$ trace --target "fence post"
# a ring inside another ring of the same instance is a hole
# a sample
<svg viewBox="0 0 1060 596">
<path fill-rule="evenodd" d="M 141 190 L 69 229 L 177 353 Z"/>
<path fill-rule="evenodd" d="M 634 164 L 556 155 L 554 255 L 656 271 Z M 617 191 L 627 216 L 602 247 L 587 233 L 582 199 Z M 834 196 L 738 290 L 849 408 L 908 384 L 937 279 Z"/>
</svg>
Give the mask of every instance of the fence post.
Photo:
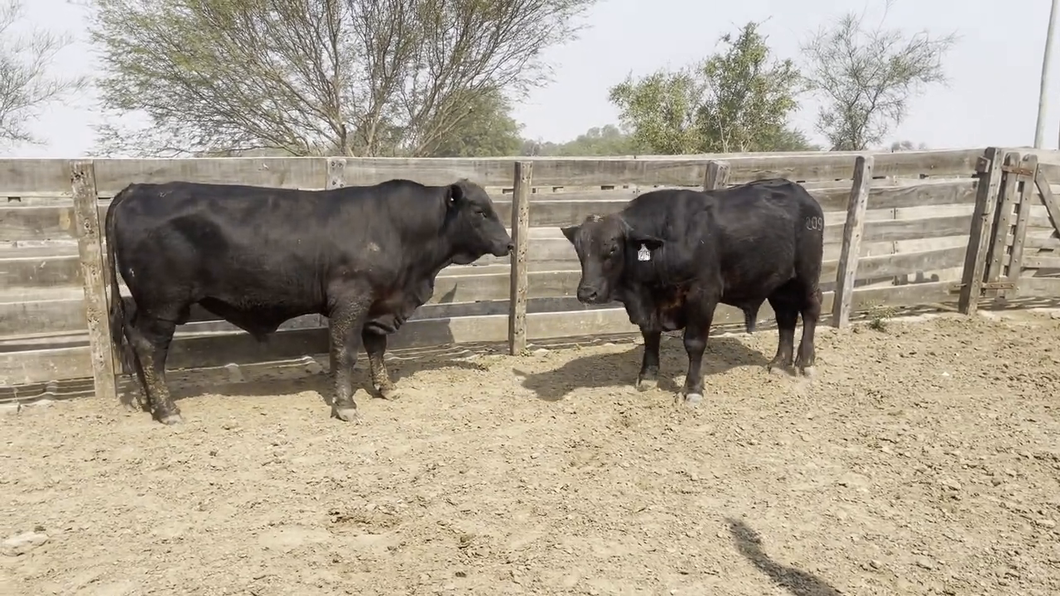
<svg viewBox="0 0 1060 596">
<path fill-rule="evenodd" d="M 106 400 L 117 400 L 117 383 L 115 371 L 115 362 L 106 290 L 107 286 L 101 239 L 101 232 L 94 167 L 91 159 L 71 162 L 71 177 L 75 225 L 84 295 L 90 354 L 93 370 L 95 395 Z M 112 296 L 112 300 L 122 300 L 120 295 Z"/>
<path fill-rule="evenodd" d="M 962 276 L 958 306 L 959 312 L 963 314 L 974 314 L 977 309 L 983 281 L 987 252 L 990 247 L 989 242 L 993 220 L 993 214 L 1001 180 L 1001 149 L 994 147 L 988 147 L 984 155 L 985 159 L 980 161 L 976 172 L 980 174 L 977 190 L 977 197 L 970 228 L 970 234 Z"/>
<path fill-rule="evenodd" d="M 852 298 L 856 279 L 869 193 L 874 165 L 874 157 L 870 155 L 862 155 L 856 157 L 852 184 L 849 197 L 833 302 L 832 317 L 834 327 L 843 328 L 848 325 L 852 306 Z"/>
<path fill-rule="evenodd" d="M 510 256 L 511 269 L 510 274 L 510 283 L 509 342 L 509 354 L 514 355 L 520 354 L 526 349 L 527 337 L 528 264 L 527 260 L 530 220 L 529 205 L 532 188 L 532 161 L 520 161 L 514 163 L 514 177 L 512 201 L 512 220 L 511 227 L 514 250 Z"/>
<path fill-rule="evenodd" d="M 725 188 L 728 183 L 730 168 L 730 164 L 726 161 L 708 161 L 703 186 L 704 191 L 716 190 Z"/>
</svg>

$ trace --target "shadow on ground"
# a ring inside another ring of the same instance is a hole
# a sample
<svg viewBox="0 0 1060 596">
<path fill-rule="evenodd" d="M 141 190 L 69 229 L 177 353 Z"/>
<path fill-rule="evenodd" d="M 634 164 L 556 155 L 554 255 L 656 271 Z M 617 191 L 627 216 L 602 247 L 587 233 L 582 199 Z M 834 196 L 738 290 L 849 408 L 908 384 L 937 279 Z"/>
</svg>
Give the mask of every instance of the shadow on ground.
<svg viewBox="0 0 1060 596">
<path fill-rule="evenodd" d="M 776 584 L 786 589 L 794 596 L 841 596 L 841 592 L 813 574 L 776 562 L 765 553 L 761 545 L 761 539 L 757 532 L 740 520 L 726 518 L 731 536 L 739 553 L 746 558 L 760 571 Z"/>
<path fill-rule="evenodd" d="M 593 355 L 571 360 L 559 368 L 538 373 L 529 373 L 516 368 L 512 371 L 523 378 L 522 385 L 535 393 L 538 398 L 547 401 L 557 401 L 563 399 L 572 391 L 583 388 L 632 387 L 640 368 L 643 352 L 643 345 L 636 345 L 623 352 Z M 714 337 L 709 340 L 703 360 L 702 369 L 705 378 L 741 366 L 765 366 L 768 360 L 762 353 L 746 346 L 736 337 Z M 658 388 L 676 392 L 681 387 L 674 379 L 687 373 L 687 356 L 681 340 L 663 341 L 660 351 L 660 369 L 658 377 Z"/>
</svg>

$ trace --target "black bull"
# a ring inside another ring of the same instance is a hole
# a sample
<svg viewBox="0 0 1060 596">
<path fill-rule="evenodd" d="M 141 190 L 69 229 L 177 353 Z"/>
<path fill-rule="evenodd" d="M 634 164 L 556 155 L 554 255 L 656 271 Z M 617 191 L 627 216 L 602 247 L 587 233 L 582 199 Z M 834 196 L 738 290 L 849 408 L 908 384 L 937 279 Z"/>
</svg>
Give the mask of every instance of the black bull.
<svg viewBox="0 0 1060 596">
<path fill-rule="evenodd" d="M 511 253 L 512 241 L 483 188 L 464 179 L 446 186 L 425 186 L 408 180 L 393 180 L 376 185 L 315 191 L 186 182 L 129 185 L 114 197 L 105 220 L 113 297 L 110 316 L 115 341 L 138 378 L 153 416 L 167 425 L 181 421 L 180 411 L 171 398 L 165 379 L 165 363 L 176 326 L 188 322 L 192 305 L 196 303 L 262 341 L 290 318 L 310 314 L 328 316 L 331 373 L 335 384 L 332 415 L 347 422 L 356 416 L 351 375 L 362 343 L 368 354 L 373 384 L 385 396 L 394 391 L 383 362 L 387 334 L 395 332 L 432 294 L 437 273 L 450 264 L 468 264 L 489 253 L 499 257 Z M 132 300 L 127 311 L 118 289 L 118 271 L 131 291 Z"/>
<path fill-rule="evenodd" d="M 583 223 L 563 228 L 563 233 L 576 249 L 582 273 L 576 296 L 584 303 L 601 304 L 616 300 L 623 304 L 632 323 L 640 326 L 645 346 L 637 387 L 654 386 L 658 372 L 661 332 L 684 329 L 684 345 L 690 362 L 682 394 L 691 405 L 702 401 L 703 387 L 701 364 L 715 309 L 719 302 L 743 309 L 748 332 L 753 331 L 753 322 L 761 304 L 768 299 L 775 313 L 779 331 L 779 346 L 768 368 L 792 366 L 795 330 L 800 312 L 803 319 L 803 332 L 795 364 L 804 375 L 812 376 L 815 359 L 814 335 L 821 309 L 819 281 L 823 255 L 823 214 L 820 205 L 801 185 L 782 179 L 770 179 L 708 192 L 679 189 L 664 189 L 647 192 L 631 200 L 623 210 L 605 217 L 589 216 Z"/>
</svg>

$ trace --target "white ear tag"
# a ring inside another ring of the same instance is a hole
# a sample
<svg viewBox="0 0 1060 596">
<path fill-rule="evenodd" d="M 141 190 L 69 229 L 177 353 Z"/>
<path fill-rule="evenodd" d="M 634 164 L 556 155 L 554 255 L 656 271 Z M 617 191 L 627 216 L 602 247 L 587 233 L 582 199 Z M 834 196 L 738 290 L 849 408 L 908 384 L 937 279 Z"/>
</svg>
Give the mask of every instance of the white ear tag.
<svg viewBox="0 0 1060 596">
<path fill-rule="evenodd" d="M 637 253 L 637 257 L 638 261 L 649 261 L 651 257 L 650 255 L 650 251 L 643 243 L 639 249 Z"/>
</svg>

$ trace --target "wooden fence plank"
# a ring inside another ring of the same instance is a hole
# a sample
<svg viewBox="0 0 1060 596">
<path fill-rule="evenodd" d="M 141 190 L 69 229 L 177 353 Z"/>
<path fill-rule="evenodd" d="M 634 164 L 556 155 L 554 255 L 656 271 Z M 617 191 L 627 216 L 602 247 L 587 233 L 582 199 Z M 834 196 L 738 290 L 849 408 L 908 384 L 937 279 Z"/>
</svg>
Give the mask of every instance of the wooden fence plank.
<svg viewBox="0 0 1060 596">
<path fill-rule="evenodd" d="M 95 161 L 98 193 L 107 196 L 112 196 L 131 183 L 159 183 L 175 181 L 228 184 L 239 184 L 285 188 L 321 189 L 327 174 L 327 164 L 325 158 L 307 157 L 261 157 L 257 158 L 198 158 L 176 159 L 101 159 Z"/>
<path fill-rule="evenodd" d="M 1007 280 L 1018 284 L 1023 266 L 1024 249 L 1027 243 L 1027 229 L 1032 206 L 1036 201 L 1036 184 L 1035 179 L 1038 169 L 1037 156 L 1032 153 L 1023 157 L 1020 167 L 1034 173 L 1030 176 L 1020 176 L 1021 181 L 1019 197 L 1016 206 L 1017 213 L 1015 226 L 1011 243 L 1012 251 L 1009 259 Z M 1014 294 L 1019 294 L 1018 288 Z"/>
<path fill-rule="evenodd" d="M 1043 169 L 1039 167 L 1035 175 L 1035 182 L 1041 197 L 1042 202 L 1047 210 L 1048 218 L 1054 230 L 1060 233 L 1060 203 L 1052 192 L 1050 186 L 1049 181 L 1045 176 Z"/>
<path fill-rule="evenodd" d="M 72 191 L 74 199 L 74 212 L 82 277 L 84 284 L 84 298 L 91 360 L 93 368 L 96 396 L 109 401 L 117 399 L 114 359 L 114 347 L 112 343 L 103 255 L 102 251 L 100 222 L 98 217 L 97 198 L 93 165 L 91 161 L 76 161 L 71 164 Z"/>
<path fill-rule="evenodd" d="M 865 216 L 869 195 L 869 189 L 871 185 L 874 160 L 872 156 L 858 156 L 855 163 L 854 175 L 844 231 L 835 292 L 838 299 L 834 302 L 832 316 L 834 327 L 843 328 L 848 325 L 855 279 L 857 279 L 859 255 Z"/>
<path fill-rule="evenodd" d="M 510 307 L 508 334 L 509 354 L 514 355 L 520 354 L 526 349 L 528 285 L 529 281 L 527 264 L 530 221 L 530 195 L 532 190 L 533 162 L 522 161 L 515 164 L 513 202 L 511 225 L 514 249 L 510 256 L 511 271 L 510 276 Z"/>
<path fill-rule="evenodd" d="M 999 281 L 1004 269 L 1003 259 L 1006 255 L 1007 243 L 1015 218 L 1015 205 L 1017 200 L 1019 177 L 1015 172 L 1003 172 L 998 201 L 994 217 L 992 239 L 986 258 L 986 274 L 985 281 L 990 284 Z M 1021 156 L 1019 152 L 1006 152 L 1003 164 L 1011 168 L 1018 167 L 1021 163 Z"/>
<path fill-rule="evenodd" d="M 8 158 L 0 160 L 0 191 L 5 196 L 18 196 L 23 193 L 37 194 L 42 193 L 70 193 L 69 160 L 49 158 L 42 159 L 24 158 Z"/>
<path fill-rule="evenodd" d="M 985 153 L 986 162 L 977 190 L 977 197 L 965 259 L 958 309 L 963 314 L 974 314 L 978 307 L 983 278 L 987 250 L 989 246 L 992 218 L 1001 182 L 1001 150 L 995 147 L 989 147 Z"/>
<path fill-rule="evenodd" d="M 0 241 L 47 240 L 73 238 L 72 207 L 68 206 L 60 207 L 0 207 Z"/>
</svg>

